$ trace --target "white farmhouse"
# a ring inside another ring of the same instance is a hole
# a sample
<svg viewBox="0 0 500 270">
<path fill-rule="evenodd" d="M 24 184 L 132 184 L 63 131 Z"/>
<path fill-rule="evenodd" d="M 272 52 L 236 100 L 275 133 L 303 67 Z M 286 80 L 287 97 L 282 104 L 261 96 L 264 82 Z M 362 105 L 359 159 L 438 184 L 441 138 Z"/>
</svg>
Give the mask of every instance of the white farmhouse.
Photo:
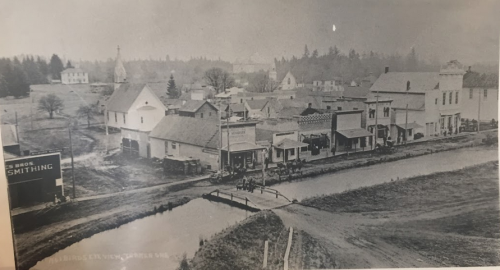
<svg viewBox="0 0 500 270">
<path fill-rule="evenodd" d="M 85 84 L 89 83 L 88 74 L 88 73 L 78 68 L 68 68 L 61 72 L 61 83 L 64 84 Z"/>
</svg>

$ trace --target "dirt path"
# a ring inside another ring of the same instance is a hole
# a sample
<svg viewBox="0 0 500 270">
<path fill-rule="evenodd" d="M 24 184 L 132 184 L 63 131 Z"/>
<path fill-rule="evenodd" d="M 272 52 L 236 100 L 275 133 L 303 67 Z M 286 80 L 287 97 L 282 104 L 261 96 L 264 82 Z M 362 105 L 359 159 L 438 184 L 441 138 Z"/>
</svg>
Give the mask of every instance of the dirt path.
<svg viewBox="0 0 500 270">
<path fill-rule="evenodd" d="M 320 241 L 332 254 L 340 268 L 383 268 L 400 267 L 431 267 L 435 265 L 426 259 L 413 252 L 406 250 L 381 242 L 375 243 L 359 237 L 357 233 L 357 228 L 369 225 L 378 225 L 385 221 L 366 218 L 359 214 L 335 213 L 331 213 L 295 204 L 282 208 L 273 210 L 283 221 L 286 227 L 292 226 L 308 233 Z"/>
</svg>

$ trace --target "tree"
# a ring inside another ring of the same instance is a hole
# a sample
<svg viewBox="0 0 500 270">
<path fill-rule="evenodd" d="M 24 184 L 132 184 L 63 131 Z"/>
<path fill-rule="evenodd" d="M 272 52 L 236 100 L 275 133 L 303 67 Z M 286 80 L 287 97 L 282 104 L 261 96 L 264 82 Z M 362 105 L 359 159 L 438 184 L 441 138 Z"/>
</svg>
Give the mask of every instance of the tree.
<svg viewBox="0 0 500 270">
<path fill-rule="evenodd" d="M 8 86 L 6 81 L 0 73 L 0 98 L 8 96 Z"/>
<path fill-rule="evenodd" d="M 308 49 L 307 45 L 305 45 L 304 54 L 303 53 L 303 58 L 308 58 L 310 55 L 309 49 Z"/>
<path fill-rule="evenodd" d="M 205 72 L 204 77 L 204 78 L 208 85 L 213 86 L 217 93 L 222 92 L 229 88 L 233 87 L 235 84 L 234 78 L 226 71 L 220 68 L 216 67 L 209 69 Z"/>
<path fill-rule="evenodd" d="M 176 87 L 175 81 L 172 73 L 168 82 L 167 90 L 167 94 L 168 94 L 170 98 L 178 98 L 179 96 L 179 92 Z"/>
<path fill-rule="evenodd" d="M 64 69 L 64 66 L 60 58 L 55 54 L 53 54 L 50 61 L 49 66 L 49 70 L 52 77 L 52 79 L 56 79 L 59 80 L 61 79 L 60 74 Z"/>
<path fill-rule="evenodd" d="M 71 65 L 73 64 L 69 61 L 71 60 L 68 60 L 66 65 L 66 69 L 73 68 L 75 68 Z"/>
<path fill-rule="evenodd" d="M 4 79 L 6 82 L 8 95 L 13 96 L 17 98 L 20 97 L 27 96 L 30 90 L 29 83 L 28 79 L 25 72 L 23 70 L 19 61 L 15 61 L 11 62 L 9 60 L 6 64 L 4 74 Z"/>
<path fill-rule="evenodd" d="M 90 121 L 94 119 L 95 111 L 95 106 L 83 105 L 81 105 L 77 111 L 77 114 L 78 118 L 85 118 L 87 122 L 88 126 L 89 129 L 90 127 Z"/>
<path fill-rule="evenodd" d="M 317 58 L 319 54 L 316 48 L 315 50 L 313 50 L 312 56 L 313 58 Z"/>
<path fill-rule="evenodd" d="M 188 261 L 186 257 L 186 254 L 183 254 L 183 257 L 178 268 L 176 269 L 179 270 L 189 270 L 191 269 L 189 265 Z"/>
<path fill-rule="evenodd" d="M 61 110 L 65 107 L 62 100 L 54 94 L 49 94 L 47 95 L 42 97 L 39 101 L 38 110 L 41 111 L 45 111 L 49 113 L 50 120 L 51 119 L 53 119 L 53 115 L 54 111 Z"/>
</svg>

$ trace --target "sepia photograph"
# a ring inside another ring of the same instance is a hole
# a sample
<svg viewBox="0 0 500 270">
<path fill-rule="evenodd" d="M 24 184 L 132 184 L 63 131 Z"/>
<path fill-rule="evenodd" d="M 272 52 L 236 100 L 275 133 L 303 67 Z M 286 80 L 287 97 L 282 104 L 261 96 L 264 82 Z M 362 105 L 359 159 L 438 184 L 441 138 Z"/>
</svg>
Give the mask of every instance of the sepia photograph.
<svg viewBox="0 0 500 270">
<path fill-rule="evenodd" d="M 154 269 L 167 270 L 432 268 L 500 266 L 500 228 L 498 135 L 500 0 L 189 0 L 84 0 L 0 0 L 0 115 L 3 158 L 0 176 L 0 207 L 7 212 L 0 217 L 1 243 L 13 250 L 12 265 L 0 259 L 0 270 L 77 270 L 96 269 L 117 270 Z"/>
</svg>

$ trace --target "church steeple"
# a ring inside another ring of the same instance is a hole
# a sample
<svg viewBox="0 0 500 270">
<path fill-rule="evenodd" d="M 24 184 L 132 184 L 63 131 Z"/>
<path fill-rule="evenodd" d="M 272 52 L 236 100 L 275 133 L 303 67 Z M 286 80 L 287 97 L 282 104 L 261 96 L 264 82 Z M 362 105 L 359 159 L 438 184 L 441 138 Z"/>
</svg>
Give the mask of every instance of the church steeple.
<svg viewBox="0 0 500 270">
<path fill-rule="evenodd" d="M 114 72 L 114 76 L 115 90 L 119 87 L 119 85 L 126 82 L 126 76 L 127 78 L 126 71 L 122 62 L 120 52 L 120 48 L 118 45 L 117 50 L 117 54 Z"/>
</svg>

